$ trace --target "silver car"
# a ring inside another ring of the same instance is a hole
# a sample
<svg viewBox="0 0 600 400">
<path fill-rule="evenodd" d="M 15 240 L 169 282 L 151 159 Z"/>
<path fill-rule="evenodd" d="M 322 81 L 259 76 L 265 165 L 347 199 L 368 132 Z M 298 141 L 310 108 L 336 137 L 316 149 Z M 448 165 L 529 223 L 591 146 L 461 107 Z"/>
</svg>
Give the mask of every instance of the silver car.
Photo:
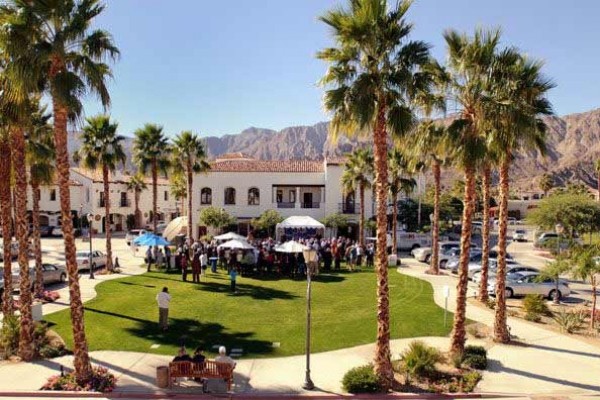
<svg viewBox="0 0 600 400">
<path fill-rule="evenodd" d="M 43 281 L 44 285 L 54 283 L 61 282 L 65 282 L 67 277 L 67 273 L 65 267 L 60 265 L 48 263 L 42 263 L 42 269 Z M 12 283 L 14 289 L 20 289 L 20 270 L 18 266 L 12 266 Z M 30 266 L 29 271 L 30 278 L 32 289 L 35 283 L 35 268 Z"/>
<path fill-rule="evenodd" d="M 512 264 L 508 262 L 511 260 L 507 260 L 507 276 L 512 273 L 513 274 L 517 273 L 530 272 L 535 272 L 539 273 L 539 269 L 531 267 L 525 266 L 516 263 Z M 497 262 L 494 260 L 490 260 L 490 269 L 488 279 L 495 278 L 496 274 Z M 481 269 L 473 274 L 472 278 L 471 278 L 474 283 L 479 283 L 481 280 Z"/>
<path fill-rule="evenodd" d="M 523 272 L 511 276 L 511 280 L 507 278 L 505 292 L 507 298 L 518 296 L 524 296 L 530 294 L 537 294 L 549 299 L 553 299 L 556 291 L 556 284 L 555 280 L 550 278 L 540 279 L 539 273 L 533 272 Z M 560 299 L 570 295 L 570 289 L 566 281 L 559 279 L 558 290 L 558 298 Z M 495 297 L 495 288 L 496 278 L 491 278 L 488 284 L 488 293 Z"/>
<path fill-rule="evenodd" d="M 76 256 L 78 270 L 90 269 L 90 251 L 77 251 Z M 95 269 L 106 266 L 107 260 L 106 256 L 103 252 L 96 250 L 92 251 L 91 264 L 92 269 Z"/>
</svg>

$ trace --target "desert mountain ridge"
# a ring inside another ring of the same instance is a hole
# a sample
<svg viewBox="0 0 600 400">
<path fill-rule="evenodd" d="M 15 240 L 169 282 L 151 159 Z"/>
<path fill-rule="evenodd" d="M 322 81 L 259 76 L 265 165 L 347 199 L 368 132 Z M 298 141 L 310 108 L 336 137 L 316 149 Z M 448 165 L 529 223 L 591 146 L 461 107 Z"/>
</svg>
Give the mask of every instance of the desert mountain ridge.
<svg viewBox="0 0 600 400">
<path fill-rule="evenodd" d="M 558 186 L 569 181 L 580 181 L 592 187 L 597 187 L 597 175 L 594 165 L 595 161 L 600 158 L 600 108 L 585 112 L 545 118 L 548 128 L 547 153 L 545 157 L 531 152 L 520 154 L 514 162 L 511 173 L 514 185 L 523 190 L 538 190 L 537 183 L 540 175 L 546 172 L 553 175 Z M 341 135 L 334 143 L 328 135 L 328 122 L 320 122 L 314 125 L 289 127 L 278 131 L 270 129 L 251 127 L 237 134 L 229 134 L 219 137 L 211 136 L 205 137 L 210 158 L 214 158 L 226 153 L 241 152 L 258 159 L 273 160 L 307 159 L 314 160 L 344 155 L 357 147 L 366 145 L 370 141 L 365 138 L 349 138 Z M 128 156 L 128 164 L 124 169 L 133 170 L 132 157 L 133 139 L 129 137 L 123 142 Z M 71 153 L 80 146 L 79 132 L 70 132 L 69 147 Z M 456 172 L 450 172 L 451 176 L 456 176 Z"/>
</svg>

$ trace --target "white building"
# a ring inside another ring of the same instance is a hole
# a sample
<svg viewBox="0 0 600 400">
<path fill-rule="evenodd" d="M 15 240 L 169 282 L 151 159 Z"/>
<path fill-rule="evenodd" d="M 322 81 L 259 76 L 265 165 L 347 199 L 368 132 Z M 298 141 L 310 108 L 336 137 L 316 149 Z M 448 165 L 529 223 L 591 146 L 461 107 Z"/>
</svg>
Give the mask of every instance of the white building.
<svg viewBox="0 0 600 400">
<path fill-rule="evenodd" d="M 248 231 L 251 219 L 256 218 L 266 210 L 277 210 L 284 218 L 296 215 L 310 216 L 319 220 L 330 214 L 341 213 L 348 215 L 352 221 L 357 221 L 359 210 L 358 197 L 353 194 L 344 195 L 340 181 L 343 170 L 343 160 L 310 161 L 304 160 L 274 161 L 257 160 L 240 153 L 222 155 L 211 163 L 211 170 L 205 174 L 195 174 L 193 190 L 193 220 L 196 235 L 203 235 L 207 229 L 198 222 L 201 209 L 211 206 L 222 208 L 237 219 L 239 232 L 243 234 Z M 374 215 L 374 209 L 371 190 L 365 192 L 365 217 L 369 218 Z"/>
</svg>

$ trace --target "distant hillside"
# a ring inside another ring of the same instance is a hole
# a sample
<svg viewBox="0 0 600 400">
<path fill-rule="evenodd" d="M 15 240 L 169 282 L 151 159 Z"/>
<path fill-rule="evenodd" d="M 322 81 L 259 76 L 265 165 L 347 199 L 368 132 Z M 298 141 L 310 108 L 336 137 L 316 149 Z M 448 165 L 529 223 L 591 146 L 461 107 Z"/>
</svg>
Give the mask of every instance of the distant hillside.
<svg viewBox="0 0 600 400">
<path fill-rule="evenodd" d="M 537 179 L 543 172 L 551 172 L 556 178 L 558 185 L 570 180 L 579 180 L 596 188 L 596 176 L 593 165 L 596 159 L 600 159 L 600 108 L 592 111 L 560 117 L 547 118 L 548 130 L 547 157 L 533 154 L 522 154 L 515 160 L 511 175 L 515 184 L 522 189 L 537 189 Z M 311 126 L 301 126 L 285 128 L 280 131 L 253 127 L 236 134 L 219 137 L 206 137 L 209 155 L 213 157 L 232 152 L 242 152 L 259 159 L 275 159 L 279 160 L 298 159 L 321 159 L 327 156 L 342 155 L 351 151 L 361 143 L 342 136 L 334 144 L 327 135 L 328 123 L 322 122 Z M 68 142 L 71 151 L 79 147 L 79 140 L 76 133 L 72 133 Z M 133 139 L 129 138 L 125 141 L 126 151 L 130 156 Z M 134 169 L 130 157 L 126 169 Z M 362 145 L 367 140 L 361 139 Z"/>
</svg>

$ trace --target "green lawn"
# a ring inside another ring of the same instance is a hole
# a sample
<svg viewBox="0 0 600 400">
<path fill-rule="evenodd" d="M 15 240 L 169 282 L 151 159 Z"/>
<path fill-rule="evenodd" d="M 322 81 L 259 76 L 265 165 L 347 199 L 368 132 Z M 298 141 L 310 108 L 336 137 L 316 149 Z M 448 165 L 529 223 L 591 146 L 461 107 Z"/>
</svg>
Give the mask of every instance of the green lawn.
<svg viewBox="0 0 600 400">
<path fill-rule="evenodd" d="M 223 273 L 209 274 L 209 278 L 200 284 L 183 283 L 177 275 L 153 272 L 142 275 L 104 282 L 97 287 L 98 297 L 85 304 L 86 328 L 90 350 L 121 350 L 168 354 L 175 354 L 182 340 L 189 349 L 201 344 L 210 352 L 214 352 L 213 346 L 222 344 L 230 348 L 242 348 L 246 357 L 270 357 L 303 354 L 305 339 L 305 308 L 306 282 L 287 279 L 257 279 L 238 277 L 239 294 L 230 294 L 228 276 Z M 376 335 L 376 280 L 373 271 L 322 274 L 313 281 L 313 341 L 313 351 L 320 352 L 374 342 Z M 432 286 L 424 281 L 400 274 L 390 268 L 391 338 L 448 335 L 451 325 L 450 314 L 447 327 L 443 326 L 443 309 L 434 304 Z M 161 332 L 157 325 L 158 312 L 154 296 L 166 285 L 172 296 L 169 331 Z M 70 346 L 72 342 L 69 311 L 65 310 L 45 317 Z M 281 347 L 274 347 L 272 342 L 279 342 Z M 158 349 L 151 349 L 152 344 L 159 344 Z"/>
</svg>

